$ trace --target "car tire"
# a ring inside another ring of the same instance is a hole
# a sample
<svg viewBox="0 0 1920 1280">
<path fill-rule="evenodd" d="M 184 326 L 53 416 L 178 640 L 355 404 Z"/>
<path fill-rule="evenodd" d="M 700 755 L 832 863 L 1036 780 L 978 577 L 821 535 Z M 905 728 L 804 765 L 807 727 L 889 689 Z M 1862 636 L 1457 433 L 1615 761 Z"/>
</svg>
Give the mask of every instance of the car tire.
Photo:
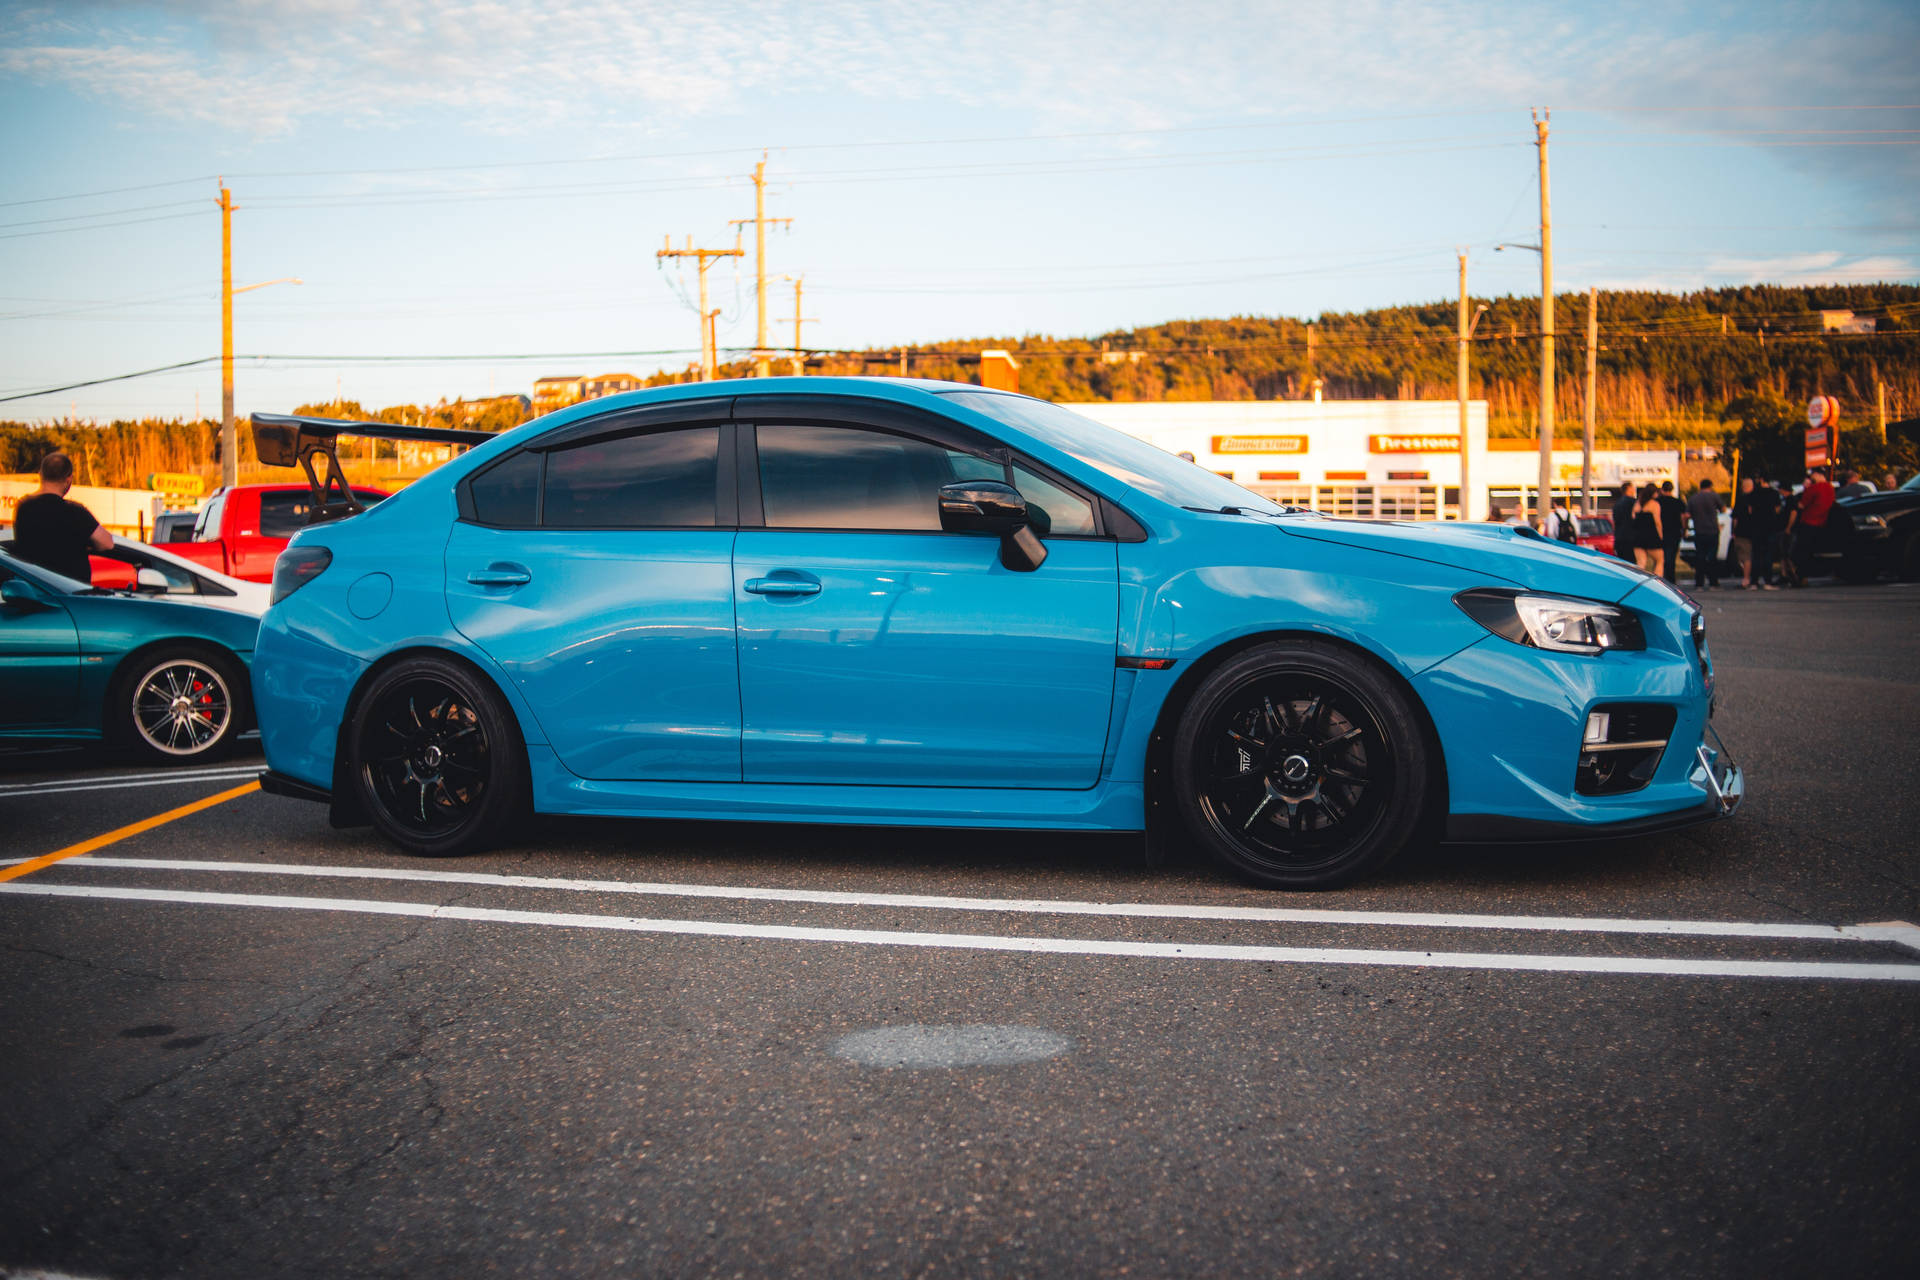
<svg viewBox="0 0 1920 1280">
<path fill-rule="evenodd" d="M 205 763 L 227 757 L 251 720 L 250 686 L 244 665 L 234 655 L 205 645 L 167 644 L 135 655 L 122 663 L 109 691 L 105 731 L 111 743 L 145 762 L 175 765 Z"/>
<path fill-rule="evenodd" d="M 528 787 L 525 749 L 515 716 L 493 685 L 464 664 L 450 659 L 425 656 L 402 660 L 377 674 L 356 705 L 349 731 L 348 783 L 364 813 L 384 836 L 409 853 L 436 858 L 474 853 L 512 834 L 525 814 Z"/>
<path fill-rule="evenodd" d="M 1897 563 L 1899 577 L 1904 581 L 1920 580 L 1920 532 L 1914 532 L 1905 538 Z"/>
<path fill-rule="evenodd" d="M 1239 876 L 1261 887 L 1306 890 L 1331 888 L 1378 870 L 1416 837 L 1433 793 L 1433 759 L 1422 716 L 1412 699 L 1385 670 L 1339 645 L 1308 639 L 1262 644 L 1233 657 L 1203 679 L 1184 708 L 1171 742 L 1170 775 L 1176 809 L 1192 839 Z"/>
</svg>

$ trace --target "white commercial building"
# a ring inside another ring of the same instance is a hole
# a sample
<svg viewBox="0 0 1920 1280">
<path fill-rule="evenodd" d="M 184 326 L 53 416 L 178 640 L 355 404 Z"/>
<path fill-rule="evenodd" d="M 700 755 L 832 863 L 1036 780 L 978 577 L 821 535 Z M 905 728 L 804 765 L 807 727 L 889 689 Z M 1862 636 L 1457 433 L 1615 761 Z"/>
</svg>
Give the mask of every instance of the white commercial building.
<svg viewBox="0 0 1920 1280">
<path fill-rule="evenodd" d="M 1195 462 L 1278 502 L 1341 516 L 1387 519 L 1461 518 L 1462 462 L 1469 482 L 1464 518 L 1478 520 L 1517 509 L 1523 495 L 1531 509 L 1538 486 L 1538 452 L 1529 441 L 1487 440 L 1487 402 L 1469 401 L 1466 451 L 1462 452 L 1457 401 L 1364 401 L 1095 402 L 1070 404 L 1071 409 L 1174 453 L 1192 453 Z M 1678 479 L 1679 455 L 1676 450 L 1596 449 L 1592 463 L 1596 505 L 1605 505 L 1601 488 Z M 1558 438 L 1553 458 L 1555 492 L 1577 503 L 1581 476 L 1581 451 Z"/>
</svg>

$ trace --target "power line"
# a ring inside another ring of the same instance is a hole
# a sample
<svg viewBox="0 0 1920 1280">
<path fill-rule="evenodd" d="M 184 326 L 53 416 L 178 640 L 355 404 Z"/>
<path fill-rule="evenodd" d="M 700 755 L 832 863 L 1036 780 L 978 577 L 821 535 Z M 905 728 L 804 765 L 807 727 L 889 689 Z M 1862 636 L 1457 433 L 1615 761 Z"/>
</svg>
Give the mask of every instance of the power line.
<svg viewBox="0 0 1920 1280">
<path fill-rule="evenodd" d="M 122 221 L 98 223 L 83 226 L 52 228 L 35 231 L 17 232 L 0 236 L 0 240 L 7 240 L 112 228 L 204 216 L 202 212 L 192 211 Z"/>
<path fill-rule="evenodd" d="M 164 209 L 176 209 L 198 205 L 199 201 L 179 201 L 122 209 L 6 223 L 0 223 L 0 229 L 80 221 Z"/>
<path fill-rule="evenodd" d="M 134 372 L 93 379 L 22 393 L 0 396 L 0 403 L 29 399 L 94 386 L 140 378 L 216 362 L 222 357 L 215 355 Z"/>
<path fill-rule="evenodd" d="M 106 195 L 123 194 L 216 180 L 213 174 L 200 177 L 180 179 L 66 195 L 41 197 L 10 201 L 0 202 L 0 208 L 5 208 L 90 198 Z"/>
</svg>

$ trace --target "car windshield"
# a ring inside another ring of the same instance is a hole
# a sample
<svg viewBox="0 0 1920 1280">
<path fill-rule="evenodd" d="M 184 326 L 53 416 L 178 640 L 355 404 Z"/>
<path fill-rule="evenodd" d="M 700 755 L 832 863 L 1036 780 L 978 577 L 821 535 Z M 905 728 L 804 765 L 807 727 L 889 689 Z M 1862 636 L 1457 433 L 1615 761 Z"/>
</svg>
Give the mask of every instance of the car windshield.
<svg viewBox="0 0 1920 1280">
<path fill-rule="evenodd" d="M 1918 473 L 1903 484 L 1899 486 L 1898 491 L 1915 492 L 1920 492 L 1920 473 Z"/>
<path fill-rule="evenodd" d="M 1208 510 L 1233 507 L 1265 514 L 1280 514 L 1281 507 L 1196 464 L 1048 401 L 990 391 L 941 393 L 960 406 L 971 409 L 1026 432 L 1097 470 L 1174 506 Z"/>
</svg>

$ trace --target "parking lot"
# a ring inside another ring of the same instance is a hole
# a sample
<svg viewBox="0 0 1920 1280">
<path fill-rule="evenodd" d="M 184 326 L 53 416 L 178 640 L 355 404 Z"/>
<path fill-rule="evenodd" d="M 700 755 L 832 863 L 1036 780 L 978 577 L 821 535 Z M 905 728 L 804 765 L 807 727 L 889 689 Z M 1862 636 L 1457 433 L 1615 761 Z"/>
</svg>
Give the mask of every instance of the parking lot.
<svg viewBox="0 0 1920 1280">
<path fill-rule="evenodd" d="M 1197 862 L 1147 863 L 1137 838 L 544 819 L 497 852 L 449 863 L 400 857 L 367 830 L 330 830 L 324 808 L 252 790 L 258 751 L 214 768 L 159 774 L 85 752 L 14 754 L 0 764 L 0 828 L 13 877 L 0 885 L 0 1006 L 8 1095 L 0 1119 L 0 1264 L 97 1277 L 545 1274 L 1907 1274 L 1920 1250 L 1920 840 L 1920 586 L 1704 594 L 1719 683 L 1717 725 L 1749 774 L 1749 800 L 1734 821 L 1629 842 L 1426 850 L 1353 889 L 1311 896 L 1250 891 Z"/>
</svg>

